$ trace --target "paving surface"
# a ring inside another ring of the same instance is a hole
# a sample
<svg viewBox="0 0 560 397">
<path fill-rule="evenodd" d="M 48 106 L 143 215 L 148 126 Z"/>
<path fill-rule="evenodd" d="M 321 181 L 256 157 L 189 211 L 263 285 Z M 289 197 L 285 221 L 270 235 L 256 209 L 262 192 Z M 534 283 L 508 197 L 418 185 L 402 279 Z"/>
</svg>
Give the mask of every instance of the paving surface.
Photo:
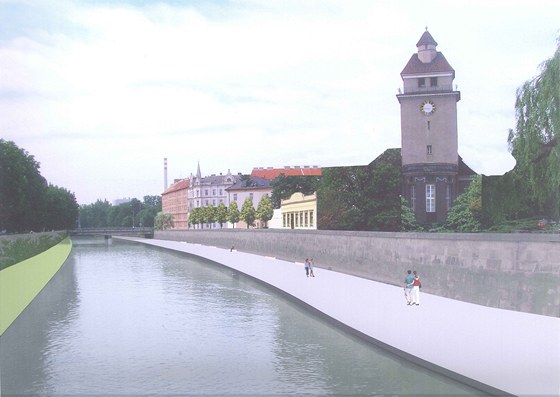
<svg viewBox="0 0 560 397">
<path fill-rule="evenodd" d="M 200 256 L 229 267 L 233 271 L 249 275 L 279 289 L 366 337 L 396 349 L 397 353 L 459 379 L 491 391 L 501 391 L 518 396 L 560 396 L 560 318 L 550 317 L 486 307 L 423 293 L 420 306 L 407 306 L 402 288 L 323 269 L 320 263 L 315 263 L 315 278 L 306 278 L 303 263 L 296 263 L 235 251 L 183 242 L 130 238 L 136 241 Z"/>
</svg>

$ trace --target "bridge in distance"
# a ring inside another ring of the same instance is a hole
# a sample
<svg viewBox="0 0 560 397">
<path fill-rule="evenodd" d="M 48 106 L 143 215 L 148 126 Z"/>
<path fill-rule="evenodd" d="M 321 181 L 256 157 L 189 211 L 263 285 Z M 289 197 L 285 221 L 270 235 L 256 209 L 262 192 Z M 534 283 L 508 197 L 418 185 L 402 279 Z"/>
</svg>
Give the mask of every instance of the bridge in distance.
<svg viewBox="0 0 560 397">
<path fill-rule="evenodd" d="M 70 236 L 103 236 L 107 239 L 113 236 L 131 236 L 138 237 L 153 238 L 154 234 L 154 227 L 107 227 L 105 228 L 81 228 L 70 230 L 68 232 Z"/>
</svg>

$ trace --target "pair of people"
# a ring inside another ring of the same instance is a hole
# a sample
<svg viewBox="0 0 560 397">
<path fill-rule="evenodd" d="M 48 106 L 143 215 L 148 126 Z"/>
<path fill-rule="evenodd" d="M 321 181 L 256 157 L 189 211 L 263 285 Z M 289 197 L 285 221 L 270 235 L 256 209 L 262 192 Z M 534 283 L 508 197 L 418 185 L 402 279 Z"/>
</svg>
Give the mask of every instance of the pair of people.
<svg viewBox="0 0 560 397">
<path fill-rule="evenodd" d="M 421 282 L 416 270 L 412 271 L 408 270 L 404 280 L 404 284 L 405 298 L 407 302 L 407 305 L 420 305 L 420 297 L 419 290 L 421 286 Z"/>
<path fill-rule="evenodd" d="M 313 258 L 309 259 L 310 258 L 306 258 L 304 263 L 306 275 L 308 277 L 315 277 L 313 271 Z"/>
</svg>

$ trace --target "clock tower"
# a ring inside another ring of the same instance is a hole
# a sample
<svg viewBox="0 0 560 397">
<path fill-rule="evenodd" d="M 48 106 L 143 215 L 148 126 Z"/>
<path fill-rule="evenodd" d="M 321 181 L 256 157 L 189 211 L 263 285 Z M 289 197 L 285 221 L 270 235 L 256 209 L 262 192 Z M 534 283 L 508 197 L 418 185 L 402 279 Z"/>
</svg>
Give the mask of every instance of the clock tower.
<svg viewBox="0 0 560 397">
<path fill-rule="evenodd" d="M 447 213 L 458 193 L 459 186 L 458 179 L 460 160 L 458 153 L 457 103 L 460 99 L 460 92 L 453 90 L 454 71 L 441 52 L 436 50 L 437 43 L 426 28 L 417 45 L 417 53 L 414 53 L 401 73 L 403 88 L 397 96 L 401 109 L 401 134 L 403 189 L 403 195 L 415 213 L 417 221 L 421 223 L 445 222 Z"/>
</svg>

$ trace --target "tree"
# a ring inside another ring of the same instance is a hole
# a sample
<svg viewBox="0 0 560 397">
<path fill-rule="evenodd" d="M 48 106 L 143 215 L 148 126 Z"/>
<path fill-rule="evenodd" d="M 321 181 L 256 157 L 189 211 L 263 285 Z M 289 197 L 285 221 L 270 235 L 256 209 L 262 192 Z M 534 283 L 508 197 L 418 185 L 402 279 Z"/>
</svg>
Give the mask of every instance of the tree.
<svg viewBox="0 0 560 397">
<path fill-rule="evenodd" d="M 203 223 L 202 216 L 202 207 L 197 207 L 190 210 L 188 221 L 191 226 L 192 226 Z"/>
<path fill-rule="evenodd" d="M 46 210 L 44 213 L 44 224 L 46 229 L 53 230 L 62 230 L 75 228 L 79 215 L 79 206 L 76 201 L 74 194 L 63 188 L 49 184 L 46 190 L 45 198 L 46 200 L 45 204 Z"/>
<path fill-rule="evenodd" d="M 455 203 L 448 213 L 446 225 L 446 228 L 456 231 L 463 232 L 478 232 L 482 230 L 482 177 L 478 175 L 474 177 L 472 182 L 466 190 L 456 198 Z"/>
<path fill-rule="evenodd" d="M 560 189 L 560 146 L 558 142 L 560 131 L 560 38 L 558 38 L 558 47 L 553 57 L 547 60 L 542 64 L 540 73 L 534 78 L 524 83 L 517 91 L 515 107 L 516 111 L 516 130 L 510 130 L 508 138 L 510 149 L 517 162 L 515 172 L 517 179 L 526 185 L 536 211 L 555 218 L 559 217 Z"/>
<path fill-rule="evenodd" d="M 227 217 L 228 213 L 227 208 L 223 202 L 220 202 L 215 212 L 215 220 L 220 224 L 220 228 L 222 228 L 224 223 L 227 222 Z"/>
<path fill-rule="evenodd" d="M 43 212 L 47 210 L 45 199 L 47 182 L 41 175 L 39 171 L 40 165 L 28 152 L 20 148 L 13 142 L 0 139 L 0 231 L 5 230 L 9 232 L 40 231 L 45 227 L 43 219 Z"/>
<path fill-rule="evenodd" d="M 158 230 L 165 230 L 174 227 L 173 216 L 171 213 L 158 212 L 158 213 L 155 218 L 154 223 L 154 227 Z"/>
<path fill-rule="evenodd" d="M 256 212 L 256 218 L 260 220 L 263 224 L 266 229 L 267 226 L 267 222 L 272 219 L 274 212 L 270 198 L 266 193 L 259 202 Z"/>
<path fill-rule="evenodd" d="M 240 213 L 238 207 L 237 202 L 233 201 L 228 208 L 228 221 L 234 225 L 234 228 L 237 222 L 239 222 L 240 218 Z"/>
<path fill-rule="evenodd" d="M 408 204 L 407 200 L 403 197 L 401 197 L 401 222 L 400 231 L 405 231 L 422 230 L 421 226 L 420 226 L 416 220 L 414 212 Z"/>
<path fill-rule="evenodd" d="M 203 207 L 202 210 L 202 216 L 203 222 L 209 225 L 215 222 L 216 217 L 215 214 L 215 207 L 208 205 L 210 206 Z"/>
<path fill-rule="evenodd" d="M 98 199 L 95 203 L 86 205 L 81 205 L 79 212 L 79 221 L 80 227 L 87 228 L 91 228 L 108 227 L 108 222 L 109 212 L 112 206 L 107 200 L 102 201 Z"/>
<path fill-rule="evenodd" d="M 252 201 L 248 196 L 243 203 L 240 216 L 247 225 L 247 227 L 252 226 L 256 218 L 256 212 Z"/>
<path fill-rule="evenodd" d="M 388 149 L 368 166 L 341 167 L 323 168 L 322 172 L 323 176 L 317 192 L 317 212 L 318 218 L 317 223 L 318 229 L 345 230 L 370 230 L 397 231 L 400 227 L 400 214 L 401 204 L 399 198 L 401 186 L 400 153 L 399 149 Z"/>
<path fill-rule="evenodd" d="M 281 200 L 290 198 L 293 193 L 300 192 L 306 195 L 313 194 L 316 190 L 322 177 L 310 176 L 286 176 L 285 174 L 281 174 L 273 180 L 271 184 L 272 190 L 271 203 L 272 201 L 272 207 L 276 209 L 280 208 L 281 204 Z"/>
</svg>

